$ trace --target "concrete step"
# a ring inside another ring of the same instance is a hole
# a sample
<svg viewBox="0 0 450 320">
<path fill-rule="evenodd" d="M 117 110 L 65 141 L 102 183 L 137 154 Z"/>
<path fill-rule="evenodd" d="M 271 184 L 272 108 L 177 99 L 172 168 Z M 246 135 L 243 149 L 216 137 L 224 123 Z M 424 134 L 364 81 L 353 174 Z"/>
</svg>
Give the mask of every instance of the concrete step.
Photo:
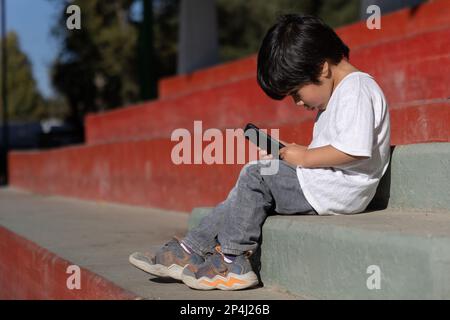
<svg viewBox="0 0 450 320">
<path fill-rule="evenodd" d="M 177 165 L 172 162 L 171 151 L 175 143 L 165 140 L 150 140 L 64 148 L 41 152 L 14 152 L 9 155 L 10 171 L 10 185 L 43 194 L 56 194 L 86 199 L 107 201 L 185 211 L 189 211 L 198 206 L 213 206 L 223 200 L 235 183 L 243 164 L 239 165 Z M 398 146 L 394 150 L 392 156 L 392 164 L 380 186 L 376 197 L 377 207 L 402 207 L 450 209 L 450 199 L 448 186 L 450 167 L 450 143 L 428 143 Z M 281 138 L 285 138 L 284 130 L 280 132 Z"/>
<path fill-rule="evenodd" d="M 206 299 L 300 299 L 300 296 L 289 294 L 268 286 L 237 292 L 212 291 L 207 292 L 192 290 L 180 282 L 156 278 L 137 269 L 127 262 L 129 254 L 135 251 L 155 251 L 174 235 L 183 236 L 187 229 L 188 214 L 184 212 L 166 211 L 158 209 L 89 202 L 58 197 L 41 196 L 3 187 L 0 191 L 0 262 L 0 287 L 9 289 L 0 291 L 0 298 L 7 299 L 29 298 L 36 299 L 179 299 L 187 300 Z M 81 269 L 82 292 L 76 294 L 65 286 L 69 276 L 66 272 L 67 265 L 78 265 Z"/>
<path fill-rule="evenodd" d="M 336 32 L 352 50 L 354 52 L 364 47 L 405 37 L 418 32 L 425 32 L 450 25 L 450 19 L 447 13 L 449 9 L 448 1 L 444 0 L 431 2 L 412 9 L 403 9 L 387 15 L 383 15 L 382 22 L 382 28 L 376 31 L 368 29 L 365 23 L 359 22 L 338 28 Z M 254 77 L 256 65 L 256 54 L 246 58 L 219 65 L 214 67 L 200 70 L 189 74 L 170 77 L 166 78 L 159 82 L 159 95 L 160 99 L 166 99 L 221 85 L 231 81 L 252 76 Z"/>
<path fill-rule="evenodd" d="M 192 129 L 193 120 L 202 120 L 204 128 L 242 128 L 247 122 L 252 122 L 263 128 L 269 128 L 289 125 L 293 127 L 299 123 L 307 122 L 312 124 L 316 114 L 294 106 L 291 99 L 276 101 L 269 99 L 257 85 L 255 68 L 252 76 L 210 87 L 174 98 L 155 101 L 136 106 L 119 109 L 98 114 L 91 114 L 86 117 L 86 138 L 88 144 L 135 139 L 144 139 L 170 137 L 172 131 L 178 128 Z M 450 65 L 450 26 L 435 30 L 418 33 L 398 39 L 362 47 L 351 51 L 351 62 L 360 69 L 373 75 L 383 89 L 393 115 L 394 123 L 400 130 L 416 131 L 413 138 L 406 134 L 402 140 L 392 143 L 401 144 L 417 142 L 416 135 L 422 141 L 437 134 L 439 139 L 448 139 L 449 131 L 447 124 L 450 119 L 448 93 L 449 72 L 438 73 L 434 71 L 444 65 Z"/>
<path fill-rule="evenodd" d="M 390 209 L 347 216 L 269 216 L 263 227 L 261 251 L 261 279 L 266 284 L 275 285 L 290 292 L 317 299 L 450 299 L 450 211 L 410 210 L 401 210 Z M 191 228 L 197 225 L 199 221 L 212 208 L 196 208 L 191 215 L 189 223 Z"/>
</svg>

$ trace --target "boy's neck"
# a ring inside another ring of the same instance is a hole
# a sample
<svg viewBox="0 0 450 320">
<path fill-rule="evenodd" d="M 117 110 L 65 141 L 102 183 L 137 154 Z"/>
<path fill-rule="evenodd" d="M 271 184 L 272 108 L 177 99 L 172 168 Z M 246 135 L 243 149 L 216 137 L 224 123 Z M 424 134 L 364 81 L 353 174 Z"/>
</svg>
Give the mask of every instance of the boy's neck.
<svg viewBox="0 0 450 320">
<path fill-rule="evenodd" d="M 359 70 L 349 63 L 347 59 L 342 59 L 337 65 L 331 66 L 331 70 L 333 82 L 332 91 L 333 92 L 339 83 L 349 74 L 354 72 L 358 72 Z"/>
</svg>

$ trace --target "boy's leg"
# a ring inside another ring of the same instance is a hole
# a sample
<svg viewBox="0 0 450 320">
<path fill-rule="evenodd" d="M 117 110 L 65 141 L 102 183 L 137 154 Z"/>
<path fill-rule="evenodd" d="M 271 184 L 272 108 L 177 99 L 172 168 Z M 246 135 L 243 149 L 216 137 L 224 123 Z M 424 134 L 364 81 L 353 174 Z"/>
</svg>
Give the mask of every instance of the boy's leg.
<svg viewBox="0 0 450 320">
<path fill-rule="evenodd" d="M 199 225 L 188 232 L 182 242 L 199 255 L 205 255 L 209 253 L 213 253 L 217 242 L 216 238 L 223 221 L 224 216 L 226 216 L 229 209 L 229 204 L 235 197 L 237 190 L 237 185 L 235 185 L 229 193 L 227 199 L 220 203 L 215 207 L 205 216 L 200 220 Z"/>
<path fill-rule="evenodd" d="M 189 233 L 187 238 L 192 240 L 182 241 L 175 238 L 167 243 L 154 254 L 137 252 L 130 255 L 129 259 L 130 263 L 142 270 L 157 276 L 165 277 L 168 276 L 180 280 L 183 269 L 188 264 L 192 267 L 196 267 L 202 264 L 207 253 L 214 253 L 214 248 L 217 244 L 215 239 L 218 233 L 218 229 L 221 224 L 220 220 L 225 214 L 224 210 L 226 206 L 227 199 L 216 207 L 208 216 L 203 218 L 199 226 Z M 234 188 L 230 193 L 228 198 L 232 197 Z"/>
<path fill-rule="evenodd" d="M 204 254 L 211 251 L 216 244 L 216 235 L 224 253 L 238 255 L 250 250 L 256 250 L 261 232 L 261 226 L 271 209 L 283 214 L 302 213 L 310 213 L 315 214 L 314 210 L 305 199 L 298 180 L 295 168 L 284 161 L 277 160 L 255 161 L 249 163 L 242 168 L 237 183 L 228 195 L 227 199 L 214 208 L 210 213 L 201 220 L 199 226 L 190 231 L 182 241 L 199 254 Z M 273 165 L 268 161 L 278 161 L 278 171 L 272 175 L 261 175 L 261 168 Z"/>
<path fill-rule="evenodd" d="M 278 170 L 275 174 L 269 175 L 262 175 L 261 170 L 269 162 L 251 162 L 245 166 L 241 172 L 237 186 L 236 196 L 229 203 L 228 211 L 223 219 L 223 223 L 218 234 L 218 239 L 223 253 L 228 254 L 239 255 L 248 251 L 256 251 L 261 233 L 261 227 L 272 208 L 279 214 L 317 214 L 308 202 L 305 197 L 300 186 L 295 167 L 282 160 L 268 160 L 278 162 Z"/>
<path fill-rule="evenodd" d="M 182 279 L 185 284 L 192 288 L 206 290 L 216 289 L 229 290 L 237 290 L 251 287 L 259 283 L 249 258 L 258 246 L 258 241 L 261 234 L 261 227 L 266 217 L 272 209 L 283 214 L 303 213 L 316 214 L 305 198 L 299 184 L 296 172 L 296 168 L 283 161 L 275 160 L 268 161 L 255 161 L 248 164 L 242 169 L 238 181 L 226 200 L 219 206 L 220 210 L 214 210 L 202 220 L 201 226 L 188 234 L 185 240 L 192 244 L 198 238 L 206 237 L 212 240 L 217 232 L 220 246 L 201 266 L 188 266 L 183 269 Z M 278 167 L 278 171 L 272 175 L 262 175 L 262 167 Z"/>
</svg>

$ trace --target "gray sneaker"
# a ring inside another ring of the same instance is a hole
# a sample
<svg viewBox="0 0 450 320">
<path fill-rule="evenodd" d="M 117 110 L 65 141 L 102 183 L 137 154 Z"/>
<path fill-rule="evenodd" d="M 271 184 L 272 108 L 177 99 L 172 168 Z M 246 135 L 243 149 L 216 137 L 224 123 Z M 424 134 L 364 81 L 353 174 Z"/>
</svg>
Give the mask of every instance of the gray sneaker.
<svg viewBox="0 0 450 320">
<path fill-rule="evenodd" d="M 194 289 L 205 290 L 219 289 L 224 290 L 239 290 L 255 286 L 259 284 L 258 278 L 252 268 L 249 258 L 252 254 L 252 252 L 248 252 L 235 258 L 233 262 L 229 263 L 225 261 L 224 256 L 220 249 L 217 245 L 215 253 L 207 258 L 203 264 L 194 268 L 189 265 L 185 267 L 182 273 L 182 281 L 188 286 Z"/>
<path fill-rule="evenodd" d="M 129 262 L 138 268 L 153 275 L 160 277 L 170 277 L 181 281 L 181 275 L 183 268 L 189 264 L 194 268 L 202 264 L 205 260 L 203 257 L 193 252 L 189 254 L 181 247 L 180 242 L 177 238 L 174 238 L 167 243 L 155 253 L 155 256 L 148 253 L 144 253 L 136 252 L 130 255 Z"/>
</svg>

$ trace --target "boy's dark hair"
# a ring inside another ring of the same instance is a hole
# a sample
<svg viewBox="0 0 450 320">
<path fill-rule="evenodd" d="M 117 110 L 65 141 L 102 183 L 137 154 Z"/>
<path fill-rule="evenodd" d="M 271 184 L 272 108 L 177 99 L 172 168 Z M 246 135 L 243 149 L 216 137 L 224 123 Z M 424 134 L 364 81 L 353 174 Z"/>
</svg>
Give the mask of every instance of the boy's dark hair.
<svg viewBox="0 0 450 320">
<path fill-rule="evenodd" d="M 348 59 L 349 55 L 349 49 L 331 28 L 325 24 L 317 17 L 293 14 L 279 16 L 277 23 L 269 29 L 264 38 L 258 54 L 257 67 L 257 81 L 266 94 L 273 99 L 280 100 L 304 84 L 320 84 L 319 79 L 323 64 L 327 60 L 334 64 L 338 64 L 344 57 Z"/>
</svg>

